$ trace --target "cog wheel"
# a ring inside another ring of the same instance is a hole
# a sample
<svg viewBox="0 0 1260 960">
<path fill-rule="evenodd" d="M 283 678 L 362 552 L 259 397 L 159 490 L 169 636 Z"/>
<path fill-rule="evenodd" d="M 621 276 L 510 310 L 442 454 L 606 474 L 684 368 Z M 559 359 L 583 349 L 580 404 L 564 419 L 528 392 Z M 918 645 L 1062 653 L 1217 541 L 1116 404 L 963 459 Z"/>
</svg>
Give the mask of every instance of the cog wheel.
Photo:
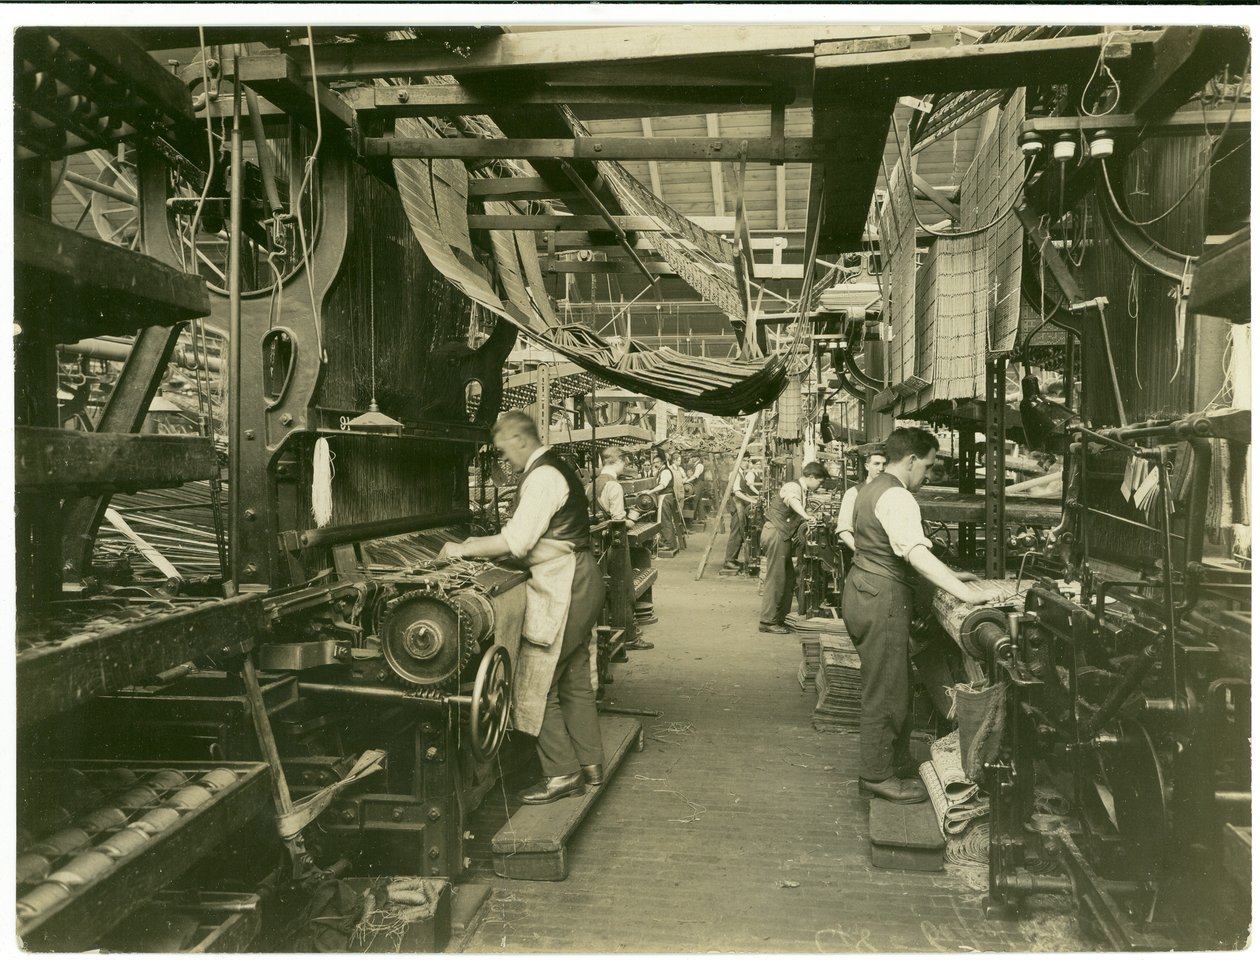
<svg viewBox="0 0 1260 960">
<path fill-rule="evenodd" d="M 463 642 L 467 631 L 464 614 L 457 605 L 431 589 L 419 589 L 400 594 L 386 604 L 379 634 L 383 654 L 391 669 L 404 681 L 425 688 L 440 686 L 461 674 L 471 658 L 473 645 Z"/>
</svg>

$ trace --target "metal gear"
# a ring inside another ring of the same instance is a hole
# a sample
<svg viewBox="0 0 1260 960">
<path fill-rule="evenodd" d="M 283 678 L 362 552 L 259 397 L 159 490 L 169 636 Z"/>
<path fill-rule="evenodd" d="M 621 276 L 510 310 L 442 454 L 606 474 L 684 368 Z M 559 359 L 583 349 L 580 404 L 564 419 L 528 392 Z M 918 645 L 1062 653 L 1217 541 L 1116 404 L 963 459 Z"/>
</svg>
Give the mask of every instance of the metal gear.
<svg viewBox="0 0 1260 960">
<path fill-rule="evenodd" d="M 436 688 L 461 675 L 475 651 L 475 644 L 465 642 L 469 626 L 466 615 L 459 605 L 446 598 L 438 584 L 400 593 L 385 604 L 378 632 L 384 657 L 395 674 L 408 683 L 424 688 Z"/>
</svg>

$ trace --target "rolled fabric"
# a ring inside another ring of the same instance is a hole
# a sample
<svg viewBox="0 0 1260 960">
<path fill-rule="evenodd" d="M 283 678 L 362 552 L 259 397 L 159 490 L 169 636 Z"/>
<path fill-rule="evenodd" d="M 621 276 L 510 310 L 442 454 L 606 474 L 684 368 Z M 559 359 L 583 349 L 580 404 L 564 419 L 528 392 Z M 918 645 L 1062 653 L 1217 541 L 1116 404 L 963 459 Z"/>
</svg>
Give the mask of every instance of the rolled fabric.
<svg viewBox="0 0 1260 960">
<path fill-rule="evenodd" d="M 158 800 L 158 793 L 152 787 L 140 785 L 132 788 L 115 798 L 114 802 L 120 807 L 128 808 L 144 807 Z"/>
<path fill-rule="evenodd" d="M 113 808 L 101 808 L 90 813 L 78 820 L 78 826 L 92 834 L 99 833 L 125 823 L 128 817 L 121 809 Z"/>
<path fill-rule="evenodd" d="M 205 786 L 193 785 L 181 789 L 166 801 L 165 805 L 184 811 L 195 809 L 210 801 L 211 793 Z"/>
<path fill-rule="evenodd" d="M 37 883 L 47 878 L 51 868 L 51 862 L 49 858 L 43 855 L 32 853 L 25 853 L 16 858 L 16 873 L 17 885 L 22 886 Z"/>
<path fill-rule="evenodd" d="M 16 909 L 19 919 L 28 919 L 37 916 L 70 899 L 71 893 L 67 887 L 57 883 L 45 882 L 17 900 Z"/>
<path fill-rule="evenodd" d="M 142 818 L 136 821 L 132 826 L 151 836 L 167 829 L 179 820 L 180 816 L 179 812 L 168 807 L 149 810 Z"/>
<path fill-rule="evenodd" d="M 959 743 L 959 731 L 955 730 L 947 735 L 934 741 L 931 745 L 931 761 L 938 775 L 946 797 L 952 805 L 967 801 L 977 793 L 979 789 L 977 785 L 966 777 L 963 769 Z"/>
<path fill-rule="evenodd" d="M 172 769 L 164 769 L 148 777 L 147 782 L 151 787 L 157 790 L 168 790 L 183 785 L 188 779 L 187 775 Z"/>
<path fill-rule="evenodd" d="M 111 857 L 118 859 L 124 857 L 148 843 L 148 836 L 140 829 L 133 827 L 128 827 L 111 835 L 99 843 L 95 849 Z"/>
<path fill-rule="evenodd" d="M 235 772 L 226 768 L 216 768 L 203 776 L 198 782 L 205 787 L 213 792 L 217 792 L 236 783 L 237 777 Z"/>
<path fill-rule="evenodd" d="M 82 829 L 76 828 L 69 828 L 55 833 L 39 843 L 32 846 L 29 852 L 50 856 L 54 858 L 66 855 L 79 848 L 86 845 L 90 840 L 90 835 Z"/>
<path fill-rule="evenodd" d="M 76 857 L 64 866 L 49 876 L 49 882 L 60 883 L 72 888 L 90 883 L 102 876 L 112 868 L 113 859 L 100 851 L 88 851 Z"/>
</svg>

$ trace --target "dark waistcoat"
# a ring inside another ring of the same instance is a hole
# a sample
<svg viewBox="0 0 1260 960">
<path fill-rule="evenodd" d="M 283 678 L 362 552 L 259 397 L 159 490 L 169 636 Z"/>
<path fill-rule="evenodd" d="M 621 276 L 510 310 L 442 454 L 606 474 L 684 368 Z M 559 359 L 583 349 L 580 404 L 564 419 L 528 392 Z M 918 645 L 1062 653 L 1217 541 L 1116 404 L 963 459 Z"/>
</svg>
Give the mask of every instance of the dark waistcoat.
<svg viewBox="0 0 1260 960">
<path fill-rule="evenodd" d="M 565 502 L 553 516 L 544 534 L 543 538 L 573 542 L 576 551 L 589 550 L 591 545 L 589 507 L 586 493 L 576 473 L 570 465 L 549 449 L 536 459 L 524 473 L 519 481 L 513 512 L 519 505 L 520 492 L 523 488 L 526 478 L 535 470 L 544 465 L 553 467 L 559 471 L 564 478 L 568 487 L 568 496 Z"/>
<path fill-rule="evenodd" d="M 875 509 L 880 497 L 891 488 L 905 486 L 894 475 L 884 473 L 863 486 L 857 494 L 854 511 L 855 567 L 865 572 L 885 577 L 912 587 L 915 575 L 913 567 L 905 560 L 894 553 L 886 531 L 876 515 Z"/>
</svg>

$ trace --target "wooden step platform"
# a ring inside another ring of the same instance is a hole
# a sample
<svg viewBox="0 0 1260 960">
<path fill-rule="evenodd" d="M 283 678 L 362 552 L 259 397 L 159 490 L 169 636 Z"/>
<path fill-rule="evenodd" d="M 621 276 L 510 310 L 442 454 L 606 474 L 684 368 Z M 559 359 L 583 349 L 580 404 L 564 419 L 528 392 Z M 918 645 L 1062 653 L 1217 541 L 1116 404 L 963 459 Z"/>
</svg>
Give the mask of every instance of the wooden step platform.
<svg viewBox="0 0 1260 960">
<path fill-rule="evenodd" d="M 567 876 L 566 844 L 610 782 L 631 748 L 643 751 L 643 735 L 640 723 L 632 718 L 601 714 L 600 721 L 605 758 L 605 782 L 598 788 L 587 787 L 585 794 L 541 805 L 524 805 L 515 811 L 493 839 L 494 868 L 497 875 L 509 879 L 532 880 L 564 880 Z"/>
<path fill-rule="evenodd" d="M 931 872 L 943 870 L 945 842 L 930 802 L 915 804 L 896 804 L 874 797 L 870 802 L 869 825 L 872 864 L 877 867 Z"/>
</svg>

